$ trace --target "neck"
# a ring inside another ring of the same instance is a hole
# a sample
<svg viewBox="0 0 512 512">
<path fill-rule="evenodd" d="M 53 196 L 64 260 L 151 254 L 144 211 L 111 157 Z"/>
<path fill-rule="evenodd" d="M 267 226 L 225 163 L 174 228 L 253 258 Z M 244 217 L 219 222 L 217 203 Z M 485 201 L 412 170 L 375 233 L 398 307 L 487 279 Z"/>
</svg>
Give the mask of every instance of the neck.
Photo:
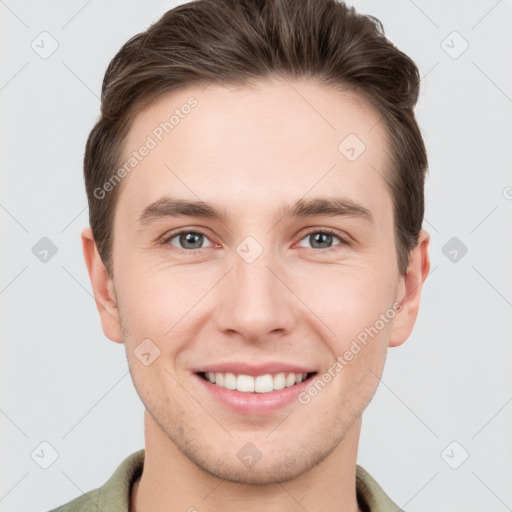
<svg viewBox="0 0 512 512">
<path fill-rule="evenodd" d="M 358 512 L 355 481 L 357 449 L 361 426 L 361 417 L 356 421 L 339 444 L 322 462 L 291 480 L 279 483 L 254 485 L 228 481 L 210 474 L 187 458 L 167 436 L 149 414 L 145 410 L 145 458 L 142 476 L 133 484 L 130 502 L 130 512 L 166 512 L 173 510 L 212 512 L 221 509 L 225 512 L 238 512 L 241 508 L 246 512 L 294 512 L 306 510 L 321 510 L 325 512 Z"/>
</svg>

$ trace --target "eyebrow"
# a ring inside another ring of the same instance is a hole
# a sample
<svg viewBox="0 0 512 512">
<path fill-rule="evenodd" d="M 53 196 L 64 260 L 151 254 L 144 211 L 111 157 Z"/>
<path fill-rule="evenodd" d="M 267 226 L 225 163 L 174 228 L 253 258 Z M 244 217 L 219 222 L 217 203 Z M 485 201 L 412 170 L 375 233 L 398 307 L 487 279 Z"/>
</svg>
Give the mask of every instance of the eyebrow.
<svg viewBox="0 0 512 512">
<path fill-rule="evenodd" d="M 320 198 L 300 199 L 290 205 L 283 206 L 280 210 L 281 219 L 286 218 L 306 218 L 323 215 L 330 216 L 345 216 L 361 218 L 373 223 L 373 217 L 371 212 L 363 206 L 347 198 Z M 146 207 L 138 218 L 136 223 L 146 225 L 155 220 L 163 218 L 189 216 L 217 220 L 225 223 L 227 216 L 226 208 L 219 210 L 208 203 L 168 197 L 163 197 Z"/>
<path fill-rule="evenodd" d="M 300 199 L 290 206 L 286 206 L 281 209 L 282 218 L 289 218 L 291 217 L 304 218 L 323 215 L 330 216 L 346 216 L 363 218 L 373 224 L 373 217 L 371 212 L 363 206 L 347 198 L 314 198 L 306 200 Z"/>
</svg>

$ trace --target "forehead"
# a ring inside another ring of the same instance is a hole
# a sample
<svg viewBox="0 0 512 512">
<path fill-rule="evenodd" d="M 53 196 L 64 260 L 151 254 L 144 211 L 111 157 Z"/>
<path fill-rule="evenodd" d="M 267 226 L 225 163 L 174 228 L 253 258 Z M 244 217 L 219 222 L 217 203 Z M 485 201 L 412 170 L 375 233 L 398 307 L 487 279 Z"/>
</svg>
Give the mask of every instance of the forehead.
<svg viewBox="0 0 512 512">
<path fill-rule="evenodd" d="M 360 95 L 350 92 L 340 92 L 311 82 L 271 81 L 252 86 L 227 87 L 216 84 L 188 88 L 164 95 L 137 115 L 125 143 L 124 164 L 134 152 L 138 154 L 122 183 L 117 210 L 133 222 L 146 206 L 167 194 L 225 206 L 229 204 L 234 210 L 260 212 L 274 203 L 277 211 L 284 203 L 289 203 L 308 195 L 347 195 L 352 199 L 375 206 L 389 206 L 389 197 L 379 199 L 378 195 L 389 195 L 383 177 L 387 173 L 388 151 L 387 135 L 379 116 Z"/>
</svg>

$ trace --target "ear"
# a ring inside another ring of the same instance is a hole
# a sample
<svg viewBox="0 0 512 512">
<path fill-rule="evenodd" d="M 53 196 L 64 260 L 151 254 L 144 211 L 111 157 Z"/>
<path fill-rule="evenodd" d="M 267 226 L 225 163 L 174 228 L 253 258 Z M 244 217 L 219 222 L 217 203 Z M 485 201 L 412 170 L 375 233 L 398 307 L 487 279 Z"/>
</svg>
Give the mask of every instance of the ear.
<svg viewBox="0 0 512 512">
<path fill-rule="evenodd" d="M 407 340 L 411 333 L 415 323 L 418 313 L 422 288 L 430 270 L 429 248 L 430 236 L 426 231 L 421 230 L 418 237 L 418 244 L 409 252 L 409 264 L 405 276 L 401 276 L 398 284 L 396 300 L 403 305 L 393 320 L 389 342 L 389 347 L 399 346 Z"/>
<path fill-rule="evenodd" d="M 111 340 L 121 344 L 123 340 L 118 308 L 116 303 L 113 283 L 109 276 L 98 252 L 91 228 L 88 227 L 83 230 L 81 235 L 83 251 L 86 264 L 93 290 L 94 296 L 100 317 L 104 334 Z"/>
</svg>

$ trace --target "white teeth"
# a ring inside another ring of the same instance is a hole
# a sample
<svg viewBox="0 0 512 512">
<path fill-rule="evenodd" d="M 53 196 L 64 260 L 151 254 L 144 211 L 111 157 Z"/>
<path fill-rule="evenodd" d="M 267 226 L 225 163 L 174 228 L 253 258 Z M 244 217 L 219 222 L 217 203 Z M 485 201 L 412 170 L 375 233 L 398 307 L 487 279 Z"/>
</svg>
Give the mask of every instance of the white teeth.
<svg viewBox="0 0 512 512">
<path fill-rule="evenodd" d="M 285 385 L 286 387 L 290 387 L 296 383 L 296 378 L 297 374 L 288 374 L 286 377 L 285 381 Z"/>
<path fill-rule="evenodd" d="M 210 382 L 220 387 L 241 392 L 247 392 L 266 393 L 292 386 L 301 382 L 306 378 L 307 373 L 279 373 L 274 375 L 268 374 L 262 375 L 255 377 L 242 374 L 238 375 L 228 372 L 206 372 L 205 375 Z"/>
<path fill-rule="evenodd" d="M 226 373 L 224 379 L 224 387 L 232 390 L 237 389 L 237 377 L 232 373 Z"/>
<path fill-rule="evenodd" d="M 273 391 L 273 377 L 269 374 L 256 377 L 255 381 L 254 390 L 258 393 L 267 393 Z"/>
<path fill-rule="evenodd" d="M 284 388 L 285 386 L 285 373 L 280 373 L 276 375 L 275 375 L 273 379 L 273 389 L 275 390 L 279 390 Z"/>
<path fill-rule="evenodd" d="M 243 375 L 238 375 L 236 388 L 238 391 L 245 392 L 254 392 L 255 383 L 255 379 L 251 376 Z"/>
</svg>

